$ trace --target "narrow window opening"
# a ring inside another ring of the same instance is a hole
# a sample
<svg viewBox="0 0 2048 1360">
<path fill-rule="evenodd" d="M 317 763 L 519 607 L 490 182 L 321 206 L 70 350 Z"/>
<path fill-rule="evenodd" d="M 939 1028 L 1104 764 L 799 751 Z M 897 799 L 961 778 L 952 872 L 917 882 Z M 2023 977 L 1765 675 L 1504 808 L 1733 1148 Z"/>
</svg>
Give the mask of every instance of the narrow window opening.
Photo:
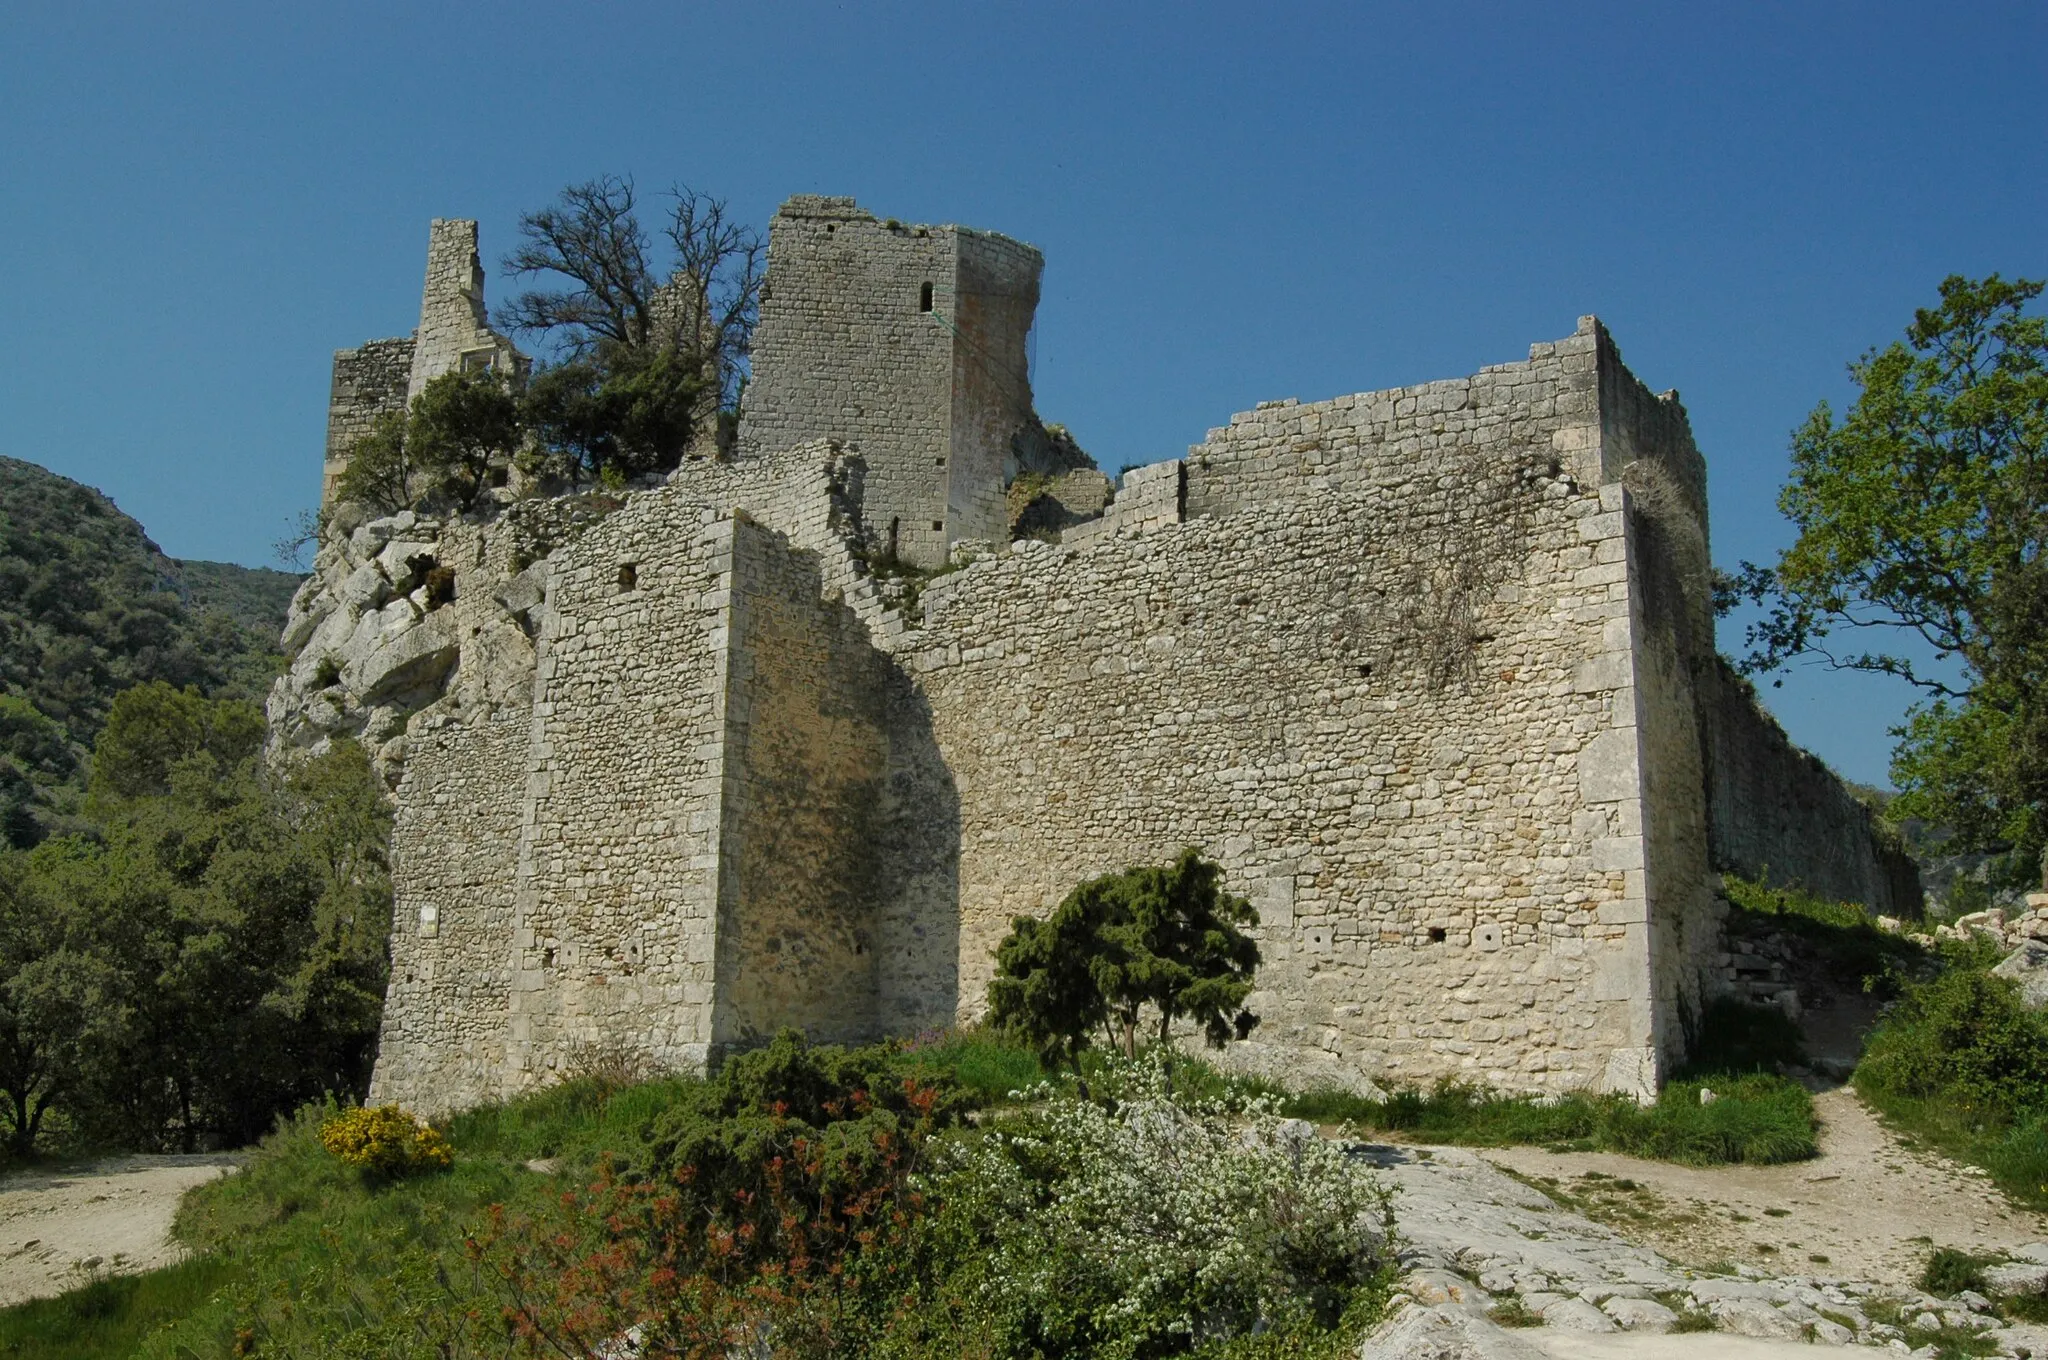
<svg viewBox="0 0 2048 1360">
<path fill-rule="evenodd" d="M 637 590 L 637 564 L 628 562 L 620 565 L 618 571 L 618 589 L 621 594 Z"/>
<path fill-rule="evenodd" d="M 934 293 L 934 288 L 932 283 L 928 281 L 921 285 L 919 311 L 927 313 L 933 311 Z"/>
<path fill-rule="evenodd" d="M 1431 943 L 1442 943 L 1446 938 L 1446 930 L 1442 927 L 1429 927 L 1428 932 L 1428 938 Z"/>
</svg>

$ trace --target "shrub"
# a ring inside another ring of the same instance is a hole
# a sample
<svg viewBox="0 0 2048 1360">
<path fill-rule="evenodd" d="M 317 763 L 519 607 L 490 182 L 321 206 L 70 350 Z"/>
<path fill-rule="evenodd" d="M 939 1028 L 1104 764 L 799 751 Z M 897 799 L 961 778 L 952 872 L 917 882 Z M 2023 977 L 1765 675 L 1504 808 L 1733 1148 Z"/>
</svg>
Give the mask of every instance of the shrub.
<svg viewBox="0 0 2048 1360">
<path fill-rule="evenodd" d="M 1135 1062 L 1114 1063 L 1104 1083 L 1122 1093 L 1115 1106 L 1063 1095 L 976 1140 L 954 1142 L 928 1183 L 943 1204 L 942 1228 L 960 1256 L 960 1296 L 986 1319 L 997 1354 L 1046 1353 L 1133 1356 L 1162 1354 L 1260 1331 L 1314 1335 L 1358 1318 L 1390 1278 L 1394 1241 L 1389 1195 L 1366 1168 L 1298 1122 L 1281 1120 L 1266 1100 L 1212 1100 L 1170 1095 L 1166 1057 L 1156 1051 Z"/>
<path fill-rule="evenodd" d="M 1957 950 L 1944 972 L 1930 982 L 1912 985 L 1872 1037 L 1855 1077 L 1858 1090 L 1880 1099 L 1934 1100 L 1983 1122 L 2004 1123 L 2035 1107 L 2048 1083 L 2048 1022 L 2024 1005 L 2014 982 L 1989 974 L 1974 955 Z"/>
<path fill-rule="evenodd" d="M 1939 1297 L 1951 1297 L 1966 1290 L 1982 1291 L 1986 1288 L 1983 1268 L 1991 1263 L 1991 1259 L 1950 1248 L 1939 1248 L 1932 1253 L 1921 1273 L 1919 1284 L 1924 1291 Z"/>
<path fill-rule="evenodd" d="M 322 1123 L 319 1139 L 326 1150 L 343 1163 L 377 1175 L 394 1178 L 425 1171 L 444 1170 L 452 1166 L 452 1151 L 439 1133 L 393 1103 L 381 1106 L 348 1108 Z"/>
</svg>

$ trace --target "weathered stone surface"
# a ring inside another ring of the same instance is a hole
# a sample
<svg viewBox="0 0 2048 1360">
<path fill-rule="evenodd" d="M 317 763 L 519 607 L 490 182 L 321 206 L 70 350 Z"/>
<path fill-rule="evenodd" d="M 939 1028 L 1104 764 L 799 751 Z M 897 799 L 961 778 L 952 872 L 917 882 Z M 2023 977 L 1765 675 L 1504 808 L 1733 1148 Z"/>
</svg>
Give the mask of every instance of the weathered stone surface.
<svg viewBox="0 0 2048 1360">
<path fill-rule="evenodd" d="M 1241 412 L 1181 459 L 1128 470 L 1099 516 L 1062 529 L 1060 542 L 1005 545 L 1005 485 L 1037 459 L 1023 348 L 1037 294 L 1038 252 L 989 233 L 878 222 L 848 200 L 798 197 L 779 213 L 738 458 L 687 461 L 659 484 L 544 501 L 497 492 L 460 518 L 337 516 L 285 633 L 300 649 L 270 701 L 279 751 L 358 736 L 396 786 L 394 967 L 377 1095 L 442 1110 L 545 1082 L 598 1045 L 688 1065 L 791 1024 L 849 1040 L 973 1018 L 982 1009 L 994 946 L 1016 915 L 1043 913 L 1082 879 L 1199 845 L 1260 908 L 1259 1030 L 1223 1055 L 1238 1068 L 1356 1089 L 1449 1077 L 1534 1093 L 1599 1088 L 1649 1096 L 1722 973 L 1714 846 L 1792 846 L 1771 868 L 1801 877 L 1801 830 L 1743 828 L 1764 813 L 1716 783 L 1806 758 L 1755 737 L 1752 699 L 1715 690 L 1703 462 L 1675 396 L 1645 389 L 1597 322 L 1467 378 Z M 517 364 L 484 325 L 473 223 L 436 223 L 410 381 L 475 360 Z M 1871 875 L 1867 832 L 1806 799 L 1837 871 Z M 947 572 L 877 579 L 877 553 Z M 1068 462 L 1054 468 L 1082 509 L 1093 494 Z M 374 392 L 336 420 L 373 419 Z"/>
<path fill-rule="evenodd" d="M 1677 1321 L 1677 1314 L 1654 1299 L 1613 1296 L 1600 1305 L 1603 1311 L 1622 1328 L 1631 1331 L 1664 1332 Z"/>
<path fill-rule="evenodd" d="M 2048 1264 L 2030 1260 L 1992 1265 L 1984 1268 L 1983 1277 L 1988 1287 L 1995 1292 L 2003 1294 L 2036 1294 L 2048 1292 Z"/>
<path fill-rule="evenodd" d="M 2021 998 L 2028 1007 L 2039 1009 L 2048 1005 L 2048 944 L 2029 940 L 2017 947 L 1991 971 L 1994 975 L 2011 979 L 2019 985 Z"/>
<path fill-rule="evenodd" d="M 1397 1314 L 1368 1337 L 1360 1353 L 1365 1360 L 1542 1360 L 1544 1352 L 1490 1321 L 1453 1308 L 1410 1307 Z"/>
</svg>

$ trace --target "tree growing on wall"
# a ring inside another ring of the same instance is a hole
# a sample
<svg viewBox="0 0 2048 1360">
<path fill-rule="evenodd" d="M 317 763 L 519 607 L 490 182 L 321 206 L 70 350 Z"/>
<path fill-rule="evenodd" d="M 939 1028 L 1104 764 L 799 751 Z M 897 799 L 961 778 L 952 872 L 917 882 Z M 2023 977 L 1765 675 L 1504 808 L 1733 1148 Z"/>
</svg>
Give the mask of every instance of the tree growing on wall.
<svg viewBox="0 0 2048 1360">
<path fill-rule="evenodd" d="M 605 176 L 565 188 L 553 204 L 521 217 L 522 242 L 503 263 L 517 277 L 553 280 L 557 286 L 528 289 L 500 309 L 496 322 L 506 330 L 546 336 L 557 346 L 558 360 L 534 375 L 535 427 L 546 447 L 572 472 L 671 466 L 683 454 L 705 409 L 729 414 L 737 410 L 764 275 L 765 241 L 756 229 L 733 219 L 724 201 L 680 185 L 671 191 L 664 252 L 640 221 L 638 192 L 631 177 Z"/>
<path fill-rule="evenodd" d="M 1860 395 L 1842 420 L 1823 402 L 1793 435 L 1793 471 L 1778 503 L 1800 534 L 1774 566 L 1748 565 L 1719 592 L 1723 609 L 1748 598 L 1768 611 L 1749 631 L 1746 670 L 1766 672 L 1806 656 L 1833 668 L 1897 676 L 1926 695 L 1899 729 L 1891 773 L 1902 792 L 1889 811 L 1952 827 L 1965 847 L 2009 851 L 2048 881 L 2048 506 L 2048 319 L 2026 311 L 2044 285 L 1992 275 L 1979 281 L 1953 275 L 1942 283 L 1937 306 L 1917 311 L 1904 337 L 1850 365 Z M 1891 643 L 1902 636 L 1933 652 L 1938 664 L 1930 668 Z"/>
<path fill-rule="evenodd" d="M 1046 920 L 1020 916 L 996 952 L 997 974 L 990 987 L 991 1021 L 1030 1042 L 1050 1065 L 1072 1065 L 1097 1033 L 1133 1057 L 1147 1009 L 1156 1016 L 1156 1040 L 1165 1044 L 1175 1024 L 1184 1019 L 1199 1024 L 1212 1048 L 1247 1036 L 1258 1021 L 1242 1004 L 1252 989 L 1260 951 L 1242 928 L 1258 924 L 1257 914 L 1248 901 L 1224 890 L 1220 867 L 1187 848 L 1170 865 L 1136 867 L 1081 883 Z"/>
</svg>

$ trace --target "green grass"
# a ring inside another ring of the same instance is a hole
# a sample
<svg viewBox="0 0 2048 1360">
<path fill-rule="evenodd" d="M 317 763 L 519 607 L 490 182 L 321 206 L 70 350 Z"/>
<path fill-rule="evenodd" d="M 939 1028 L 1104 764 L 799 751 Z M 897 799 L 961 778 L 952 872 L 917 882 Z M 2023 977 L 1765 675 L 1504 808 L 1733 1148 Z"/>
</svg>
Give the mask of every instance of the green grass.
<svg viewBox="0 0 2048 1360">
<path fill-rule="evenodd" d="M 315 1318 L 357 1327 L 364 1356 L 428 1351 L 426 1320 L 469 1309 L 487 1331 L 496 1309 L 489 1282 L 473 1277 L 464 1237 L 499 1204 L 514 1214 L 537 1210 L 587 1175 L 604 1155 L 638 1147 L 642 1131 L 688 1084 L 679 1078 L 621 1086 L 586 1078 L 461 1115 L 446 1130 L 456 1161 L 448 1172 L 382 1183 L 337 1163 L 319 1144 L 316 1130 L 328 1111 L 311 1106 L 264 1141 L 241 1172 L 192 1191 L 177 1214 L 176 1235 L 201 1254 L 169 1269 L 95 1283 L 60 1297 L 0 1311 L 0 1354 L 40 1357 L 205 1356 L 230 1353 L 253 1337 L 260 1350 L 307 1349 Z M 1176 1064 L 1175 1083 L 1196 1094 L 1264 1095 L 1295 1117 L 1399 1132 L 1419 1140 L 1459 1143 L 1562 1143 L 1690 1162 L 1787 1160 L 1812 1153 L 1812 1110 L 1803 1090 L 1772 1077 L 1715 1078 L 1722 1100 L 1700 1107 L 1695 1083 L 1675 1085 L 1660 1104 L 1642 1109 L 1627 1099 L 1575 1096 L 1548 1105 L 1451 1086 L 1374 1101 L 1328 1089 L 1289 1095 L 1268 1083 L 1232 1076 L 1190 1055 Z M 901 1072 L 948 1071 L 989 1104 L 1003 1104 L 1048 1076 L 1029 1052 L 985 1032 L 967 1031 L 908 1046 L 895 1059 Z M 525 1169 L 536 1158 L 556 1163 L 553 1176 Z M 1102 1080 L 1100 1059 L 1089 1059 L 1083 1076 Z"/>
<path fill-rule="evenodd" d="M 0 1355 L 28 1360 L 86 1360 L 131 1355 L 149 1336 L 168 1323 L 196 1312 L 222 1289 L 247 1277 L 242 1262 L 218 1256 L 199 1256 L 157 1271 L 98 1280 L 55 1298 L 41 1299 L 0 1311 Z"/>
</svg>

